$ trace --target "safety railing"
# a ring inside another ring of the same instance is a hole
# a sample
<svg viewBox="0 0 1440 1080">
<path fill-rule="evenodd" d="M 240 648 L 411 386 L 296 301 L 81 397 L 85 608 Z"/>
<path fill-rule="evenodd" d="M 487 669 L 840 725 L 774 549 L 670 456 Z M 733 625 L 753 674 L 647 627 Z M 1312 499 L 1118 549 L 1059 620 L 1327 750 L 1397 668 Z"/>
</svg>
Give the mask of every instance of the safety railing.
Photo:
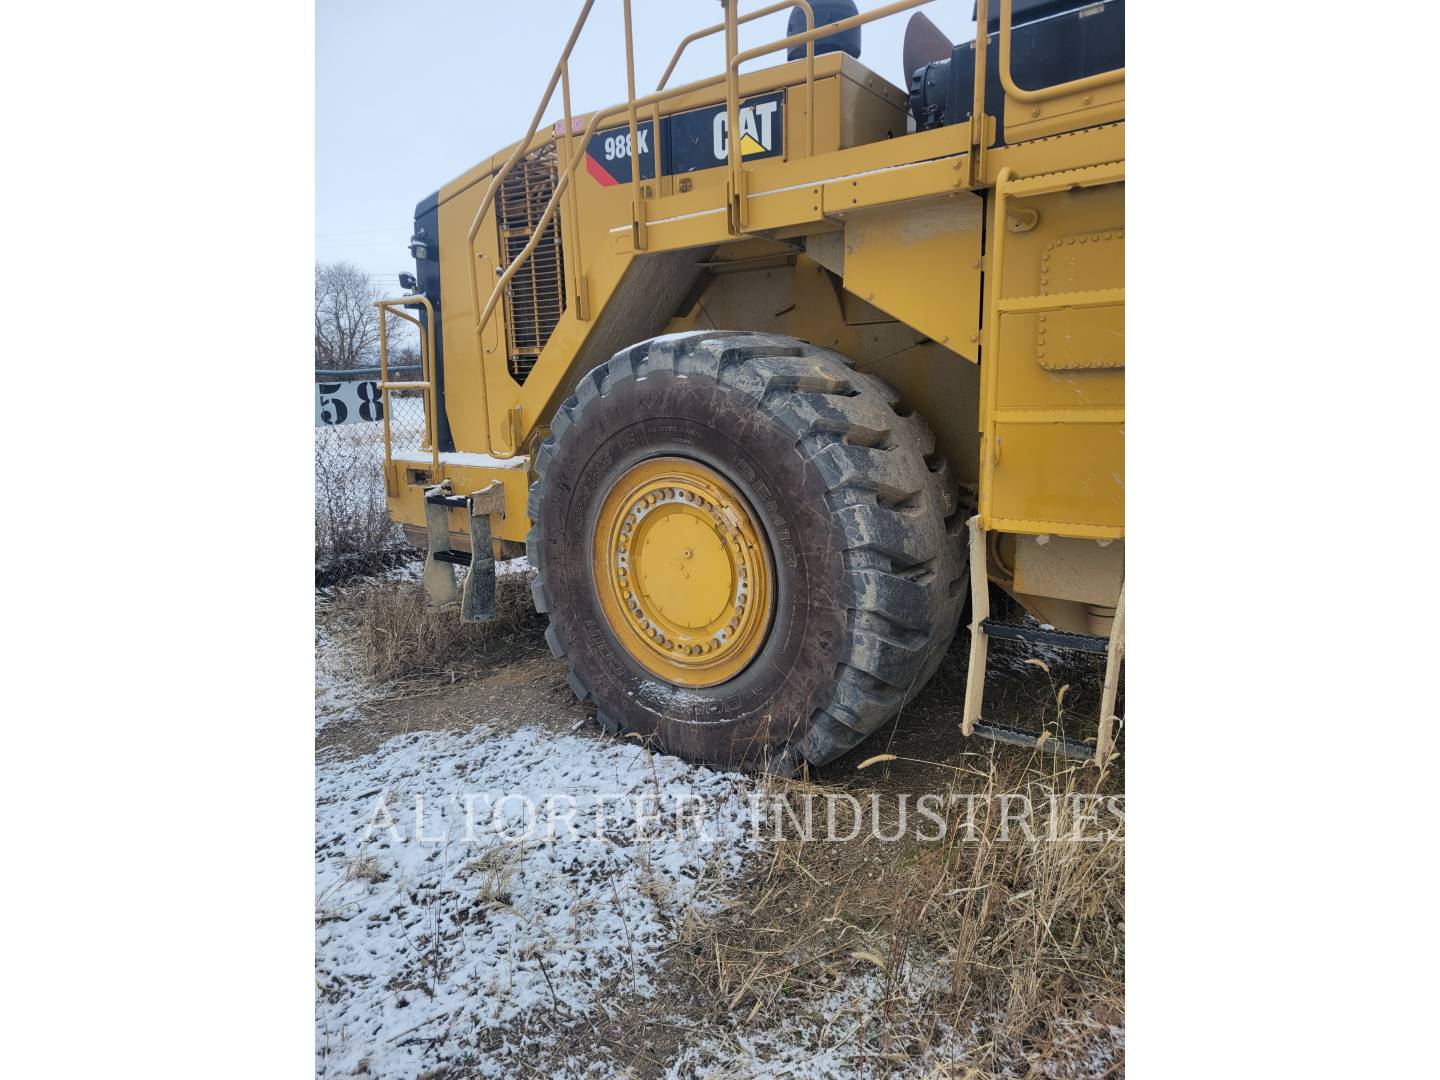
<svg viewBox="0 0 1440 1080">
<path fill-rule="evenodd" d="M 594 0 L 585 1 L 528 128 L 487 188 L 468 230 L 470 286 L 474 306 L 477 355 L 484 357 L 483 336 L 514 275 L 529 261 L 562 201 L 567 199 L 572 220 L 578 221 L 579 207 L 572 182 L 587 145 L 602 124 L 624 117 L 629 130 L 632 239 L 636 251 L 648 246 L 638 133 L 640 110 L 651 109 L 657 142 L 653 155 L 656 181 L 664 174 L 659 144 L 661 103 L 724 84 L 728 131 L 739 131 L 741 64 L 798 45 L 806 46 L 807 154 L 814 154 L 814 42 L 819 39 L 935 2 L 931 0 L 896 0 L 875 9 L 817 27 L 809 0 L 783 0 L 741 15 L 737 0 L 723 0 L 725 21 L 690 34 L 680 42 L 653 93 L 636 98 L 632 0 L 623 0 L 628 97 L 625 104 L 591 113 L 580 135 L 580 153 L 575 152 L 575 119 L 572 115 L 569 62 L 593 8 Z M 482 302 L 475 240 L 507 177 L 530 150 L 557 87 L 562 91 L 563 120 L 556 128 L 566 156 L 551 195 L 528 243 L 505 267 Z M 1025 102 L 1050 99 L 1124 80 L 1124 68 L 1037 90 L 1018 88 L 1010 72 L 1012 0 L 1000 0 L 1000 77 L 1007 96 Z M 983 156 L 988 143 L 985 92 L 989 0 L 977 0 L 974 93 L 970 138 L 970 182 L 977 185 L 983 176 Z M 689 44 L 723 32 L 726 60 L 724 73 L 668 88 L 667 84 Z M 804 32 L 741 51 L 738 45 L 738 26 L 795 6 L 803 11 L 807 24 Z M 728 141 L 728 216 L 732 233 L 743 233 L 747 223 L 743 162 L 737 137 Z M 566 235 L 573 288 L 580 318 L 590 318 L 579 249 L 581 230 L 575 227 Z M 480 407 L 489 429 L 488 388 L 480 379 Z M 500 457 L 516 452 L 497 447 L 490 438 L 490 452 Z"/>
<path fill-rule="evenodd" d="M 437 416 L 433 368 L 435 322 L 433 305 L 425 295 L 414 294 L 398 298 L 375 301 L 379 316 L 379 360 L 381 381 L 383 438 L 387 488 L 390 482 L 390 469 L 392 461 L 391 416 L 391 391 L 410 390 L 423 390 L 425 419 L 424 441 L 429 443 L 432 460 L 431 483 L 440 483 L 440 464 L 436 423 Z M 387 316 L 398 317 L 416 326 L 420 334 L 420 381 L 390 382 L 389 375 Z M 401 310 L 406 307 L 422 307 L 426 317 L 422 320 Z"/>
<path fill-rule="evenodd" d="M 728 130 L 733 133 L 739 131 L 739 68 L 742 63 L 801 44 L 813 51 L 813 42 L 820 37 L 843 32 L 898 13 L 925 5 L 934 0 L 899 0 L 875 9 L 817 27 L 808 19 L 807 31 L 743 51 L 738 51 L 738 30 L 739 20 L 734 0 L 726 4 L 726 52 L 727 118 Z M 741 165 L 742 161 L 738 138 L 733 136 L 727 140 L 730 176 L 730 217 L 733 231 L 742 231 L 746 224 L 746 208 Z"/>
<path fill-rule="evenodd" d="M 806 80 L 807 126 L 806 157 L 814 154 L 814 38 L 806 42 Z M 737 26 L 787 9 L 800 8 L 806 17 L 807 31 L 815 28 L 813 8 L 806 0 L 782 0 L 776 3 L 736 17 Z M 727 30 L 727 24 L 722 22 L 689 35 L 681 41 L 657 86 L 656 91 L 663 90 L 668 80 L 688 46 L 699 40 Z M 659 109 L 656 105 L 656 120 L 658 132 Z M 733 6 L 727 5 L 727 12 L 733 10 Z"/>
<path fill-rule="evenodd" d="M 1037 103 L 1095 89 L 1123 81 L 1125 72 L 1123 67 L 1043 88 L 1027 89 L 1017 86 L 1011 70 L 1013 0 L 999 0 L 999 76 L 1006 96 L 1023 103 Z M 977 13 L 978 26 L 984 27 L 987 21 L 984 15 Z"/>
<path fill-rule="evenodd" d="M 530 257 L 562 198 L 568 191 L 582 156 L 574 153 L 574 120 L 571 110 L 569 62 L 575 46 L 592 10 L 595 0 L 586 0 L 526 133 L 497 174 L 492 179 L 471 222 L 467 242 L 473 255 L 477 236 L 507 176 L 529 150 L 557 86 L 562 88 L 563 120 L 559 128 L 567 162 L 557 179 L 554 191 L 529 242 L 500 275 L 482 306 L 475 258 L 468 259 L 473 299 L 477 312 L 476 333 L 478 345 L 509 282 Z M 688 43 L 719 31 L 714 27 L 701 31 L 682 42 L 656 92 L 637 100 L 634 89 L 632 0 L 623 0 L 627 61 L 627 89 L 630 96 L 625 105 L 592 113 L 580 139 L 581 152 L 602 123 L 625 115 L 630 129 L 631 147 L 638 147 L 638 109 L 655 106 L 657 119 L 661 102 L 717 86 L 726 80 L 724 75 L 714 76 L 666 89 L 665 84 Z M 632 224 L 637 250 L 645 246 L 640 154 L 631 152 Z M 807 29 L 814 30 L 814 16 L 808 0 L 791 0 L 750 13 L 745 22 L 792 6 L 800 6 L 806 15 Z M 807 85 L 813 93 L 813 44 L 807 47 Z M 569 194 L 572 220 L 579 210 L 573 193 Z M 727 15 L 734 17 L 737 0 L 727 0 Z M 577 255 L 568 261 L 578 276 L 581 262 Z M 661 159 L 658 145 L 654 157 L 658 179 Z M 735 51 L 727 32 L 727 56 Z M 482 399 L 482 407 L 488 417 L 488 404 Z M 813 138 L 807 150 L 813 151 Z M 571 236 L 578 238 L 578 228 Z"/>
<path fill-rule="evenodd" d="M 483 356 L 483 335 L 509 283 L 530 258 L 568 190 L 583 155 L 573 152 L 574 119 L 570 111 L 569 61 L 595 1 L 586 0 L 525 136 L 516 145 L 509 158 L 492 179 L 471 222 L 466 241 L 472 256 L 468 261 L 472 298 L 478 313 L 475 325 L 477 355 Z M 529 242 L 511 261 L 495 283 L 486 301 L 481 305 L 475 241 L 505 179 L 530 148 L 556 87 L 563 86 L 562 97 L 564 112 L 561 133 L 567 160 Z M 627 55 L 627 87 L 630 95 L 627 104 L 592 113 L 579 142 L 583 149 L 602 123 L 624 116 L 629 119 L 632 147 L 637 147 L 636 120 L 639 109 L 718 86 L 727 79 L 723 73 L 638 97 L 634 97 L 633 26 L 630 0 L 623 0 Z M 643 199 L 640 194 L 640 154 L 631 153 L 633 237 L 637 250 L 645 247 Z M 480 406 L 489 423 L 488 390 L 481 379 Z M 804 6 L 809 27 L 813 28 L 813 14 L 807 2 Z M 507 452 L 496 446 L 490 438 L 491 453 L 503 457 Z M 737 0 L 728 0 L 727 11 L 732 11 Z M 579 257 L 567 261 L 579 269 Z M 571 196 L 572 214 L 579 208 Z"/>
<path fill-rule="evenodd" d="M 509 283 L 533 253 L 563 197 L 568 194 L 572 220 L 579 208 L 570 186 L 581 157 L 574 152 L 574 118 L 571 111 L 569 62 L 595 2 L 585 1 L 529 126 L 499 171 L 494 175 L 473 217 L 467 236 L 471 293 L 477 316 L 475 322 L 477 355 L 483 356 L 483 335 Z M 809 125 L 807 151 L 813 154 L 813 87 L 814 41 L 820 36 L 863 24 L 934 0 L 907 0 L 816 29 L 809 0 L 794 0 L 773 4 L 741 17 L 737 10 L 738 0 L 725 0 L 726 21 L 688 36 L 679 46 L 655 93 L 637 99 L 635 95 L 632 0 L 623 0 L 628 99 L 625 105 L 592 113 L 580 137 L 582 149 L 603 123 L 624 116 L 628 122 L 632 147 L 638 147 L 638 111 L 654 106 L 657 120 L 661 102 L 726 84 L 728 130 L 738 131 L 738 66 L 745 60 L 797 44 L 806 44 Z M 529 150 L 557 87 L 562 89 L 563 120 L 559 129 L 567 160 L 531 238 L 500 275 L 482 305 L 474 243 L 506 177 Z M 738 59 L 738 25 L 790 7 L 800 7 L 806 17 L 806 32 L 790 37 Z M 666 85 L 687 45 L 724 30 L 727 64 L 724 73 L 666 89 Z M 631 152 L 632 236 L 637 251 L 646 247 L 645 220 L 640 175 L 640 154 Z M 741 181 L 737 139 L 729 138 L 731 191 L 738 190 Z M 488 390 L 481 378 L 480 407 L 489 424 Z M 583 312 L 585 299 L 577 281 L 574 286 Z M 579 275 L 579 253 L 568 261 Z M 661 154 L 653 154 L 659 178 Z M 491 453 L 504 453 L 490 440 Z M 579 229 L 575 229 L 570 242 L 578 243 Z"/>
</svg>

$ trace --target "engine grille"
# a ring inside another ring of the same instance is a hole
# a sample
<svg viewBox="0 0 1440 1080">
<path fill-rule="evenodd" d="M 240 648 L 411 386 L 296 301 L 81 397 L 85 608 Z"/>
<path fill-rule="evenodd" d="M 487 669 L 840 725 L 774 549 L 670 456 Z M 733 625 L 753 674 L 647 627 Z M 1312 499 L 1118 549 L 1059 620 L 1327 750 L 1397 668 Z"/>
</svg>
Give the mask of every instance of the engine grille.
<svg viewBox="0 0 1440 1080">
<path fill-rule="evenodd" d="M 533 254 L 512 278 L 506 290 L 505 301 L 509 373 L 519 383 L 524 383 L 564 312 L 566 303 L 562 240 L 558 211 L 544 230 Z M 524 158 L 504 181 L 496 206 L 501 248 L 506 263 L 512 262 L 528 244 L 558 181 L 555 148 L 550 145 Z"/>
</svg>

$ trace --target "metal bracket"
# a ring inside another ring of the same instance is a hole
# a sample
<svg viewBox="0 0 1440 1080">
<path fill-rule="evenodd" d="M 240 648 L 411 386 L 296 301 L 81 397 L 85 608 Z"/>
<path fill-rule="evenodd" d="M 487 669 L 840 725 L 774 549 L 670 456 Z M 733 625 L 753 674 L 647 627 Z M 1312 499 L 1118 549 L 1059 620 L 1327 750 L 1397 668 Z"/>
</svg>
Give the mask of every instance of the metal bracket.
<svg viewBox="0 0 1440 1080">
<path fill-rule="evenodd" d="M 632 202 L 632 243 L 635 251 L 644 251 L 648 246 L 648 234 L 646 216 L 646 201 L 643 197 Z"/>
<path fill-rule="evenodd" d="M 729 231 L 732 235 L 744 235 L 749 225 L 749 175 L 742 165 L 735 173 L 727 188 Z"/>
<path fill-rule="evenodd" d="M 453 608 L 460 599 L 460 591 L 456 581 L 453 565 L 442 557 L 450 551 L 449 526 L 450 500 L 454 499 L 451 481 L 447 480 L 425 490 L 425 506 L 427 541 L 427 555 L 422 580 L 428 608 L 439 612 Z"/>
<path fill-rule="evenodd" d="M 1039 214 L 1034 208 L 1011 208 L 1007 210 L 1006 225 L 1011 233 L 1022 233 L 1034 230 L 1038 226 Z"/>
<path fill-rule="evenodd" d="M 467 501 L 471 554 L 470 568 L 465 580 L 461 605 L 461 619 L 466 622 L 485 622 L 493 619 L 495 612 L 496 582 L 490 521 L 491 514 L 499 514 L 503 520 L 505 512 L 505 490 L 503 482 L 494 479 L 482 489 L 472 494 Z"/>
</svg>

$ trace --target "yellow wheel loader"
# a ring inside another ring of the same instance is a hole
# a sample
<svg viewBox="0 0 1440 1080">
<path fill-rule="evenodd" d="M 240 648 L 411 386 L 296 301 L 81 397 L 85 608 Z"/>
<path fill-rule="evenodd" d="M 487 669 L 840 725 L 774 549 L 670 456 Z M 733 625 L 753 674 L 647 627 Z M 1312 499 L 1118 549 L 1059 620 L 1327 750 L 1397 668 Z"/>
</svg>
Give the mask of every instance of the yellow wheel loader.
<svg viewBox="0 0 1440 1080">
<path fill-rule="evenodd" d="M 966 610 L 972 634 L 963 730 L 1105 763 L 1114 751 L 1114 710 L 1123 644 L 1124 136 L 1123 0 L 979 0 L 974 39 L 952 44 L 918 9 L 932 0 L 895 0 L 861 13 L 850 0 L 789 0 L 748 10 L 722 0 L 723 18 L 680 41 L 654 92 L 636 92 L 632 0 L 598 0 L 624 20 L 629 97 L 620 105 L 573 114 L 569 62 L 598 1 L 586 0 L 525 135 L 417 205 L 407 295 L 380 303 L 381 316 L 413 321 L 423 337 L 421 380 L 381 386 L 423 392 L 427 424 L 422 446 L 385 446 L 389 511 L 424 544 L 429 600 L 479 621 L 493 613 L 494 557 L 528 553 L 536 608 L 549 616 L 548 642 L 603 723 L 695 760 L 785 771 L 833 760 L 887 723 L 934 675 Z M 986 721 L 983 697 L 987 642 L 994 636 L 1105 653 L 1108 667 L 1095 737 L 1053 739 Z M 864 25 L 909 13 L 903 56 L 877 60 L 901 85 L 861 63 Z M 708 35 L 724 37 L 725 70 L 679 86 L 669 81 L 686 47 Z M 742 51 L 738 26 L 787 10 L 786 37 Z M 1009 593 L 1033 620 L 990 619 L 989 583 Z"/>
</svg>

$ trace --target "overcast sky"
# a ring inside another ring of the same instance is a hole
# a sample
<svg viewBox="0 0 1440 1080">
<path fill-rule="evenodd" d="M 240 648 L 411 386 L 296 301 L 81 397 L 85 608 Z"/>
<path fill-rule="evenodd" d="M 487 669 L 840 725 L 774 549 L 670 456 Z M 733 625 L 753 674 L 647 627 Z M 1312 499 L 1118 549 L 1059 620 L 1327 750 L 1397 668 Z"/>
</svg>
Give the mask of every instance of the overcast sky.
<svg viewBox="0 0 1440 1080">
<path fill-rule="evenodd" d="M 316 0 L 316 256 L 319 261 L 350 260 L 369 272 L 387 289 L 399 289 L 394 275 L 413 266 L 406 249 L 415 202 L 522 135 L 581 7 L 582 0 L 437 0 L 419 6 L 367 0 Z M 572 62 L 572 106 L 576 115 L 623 101 L 626 95 L 622 0 L 597 0 Z M 721 21 L 723 12 L 717 0 L 634 0 L 637 96 L 652 91 L 679 41 L 690 32 Z M 865 27 L 861 61 L 902 89 L 901 42 L 910 11 Z M 720 72 L 723 67 L 723 39 L 719 35 L 691 46 L 671 80 L 671 86 Z M 973 34 L 972 0 L 937 0 L 921 9 L 954 40 Z M 786 12 L 741 27 L 742 49 L 784 36 Z M 548 119 L 562 114 L 558 89 Z M 769 66 L 784 58 L 779 53 L 750 66 Z M 879 6 L 880 0 L 858 0 L 861 11 Z M 741 11 L 764 5 L 762 0 L 751 0 Z"/>
</svg>

